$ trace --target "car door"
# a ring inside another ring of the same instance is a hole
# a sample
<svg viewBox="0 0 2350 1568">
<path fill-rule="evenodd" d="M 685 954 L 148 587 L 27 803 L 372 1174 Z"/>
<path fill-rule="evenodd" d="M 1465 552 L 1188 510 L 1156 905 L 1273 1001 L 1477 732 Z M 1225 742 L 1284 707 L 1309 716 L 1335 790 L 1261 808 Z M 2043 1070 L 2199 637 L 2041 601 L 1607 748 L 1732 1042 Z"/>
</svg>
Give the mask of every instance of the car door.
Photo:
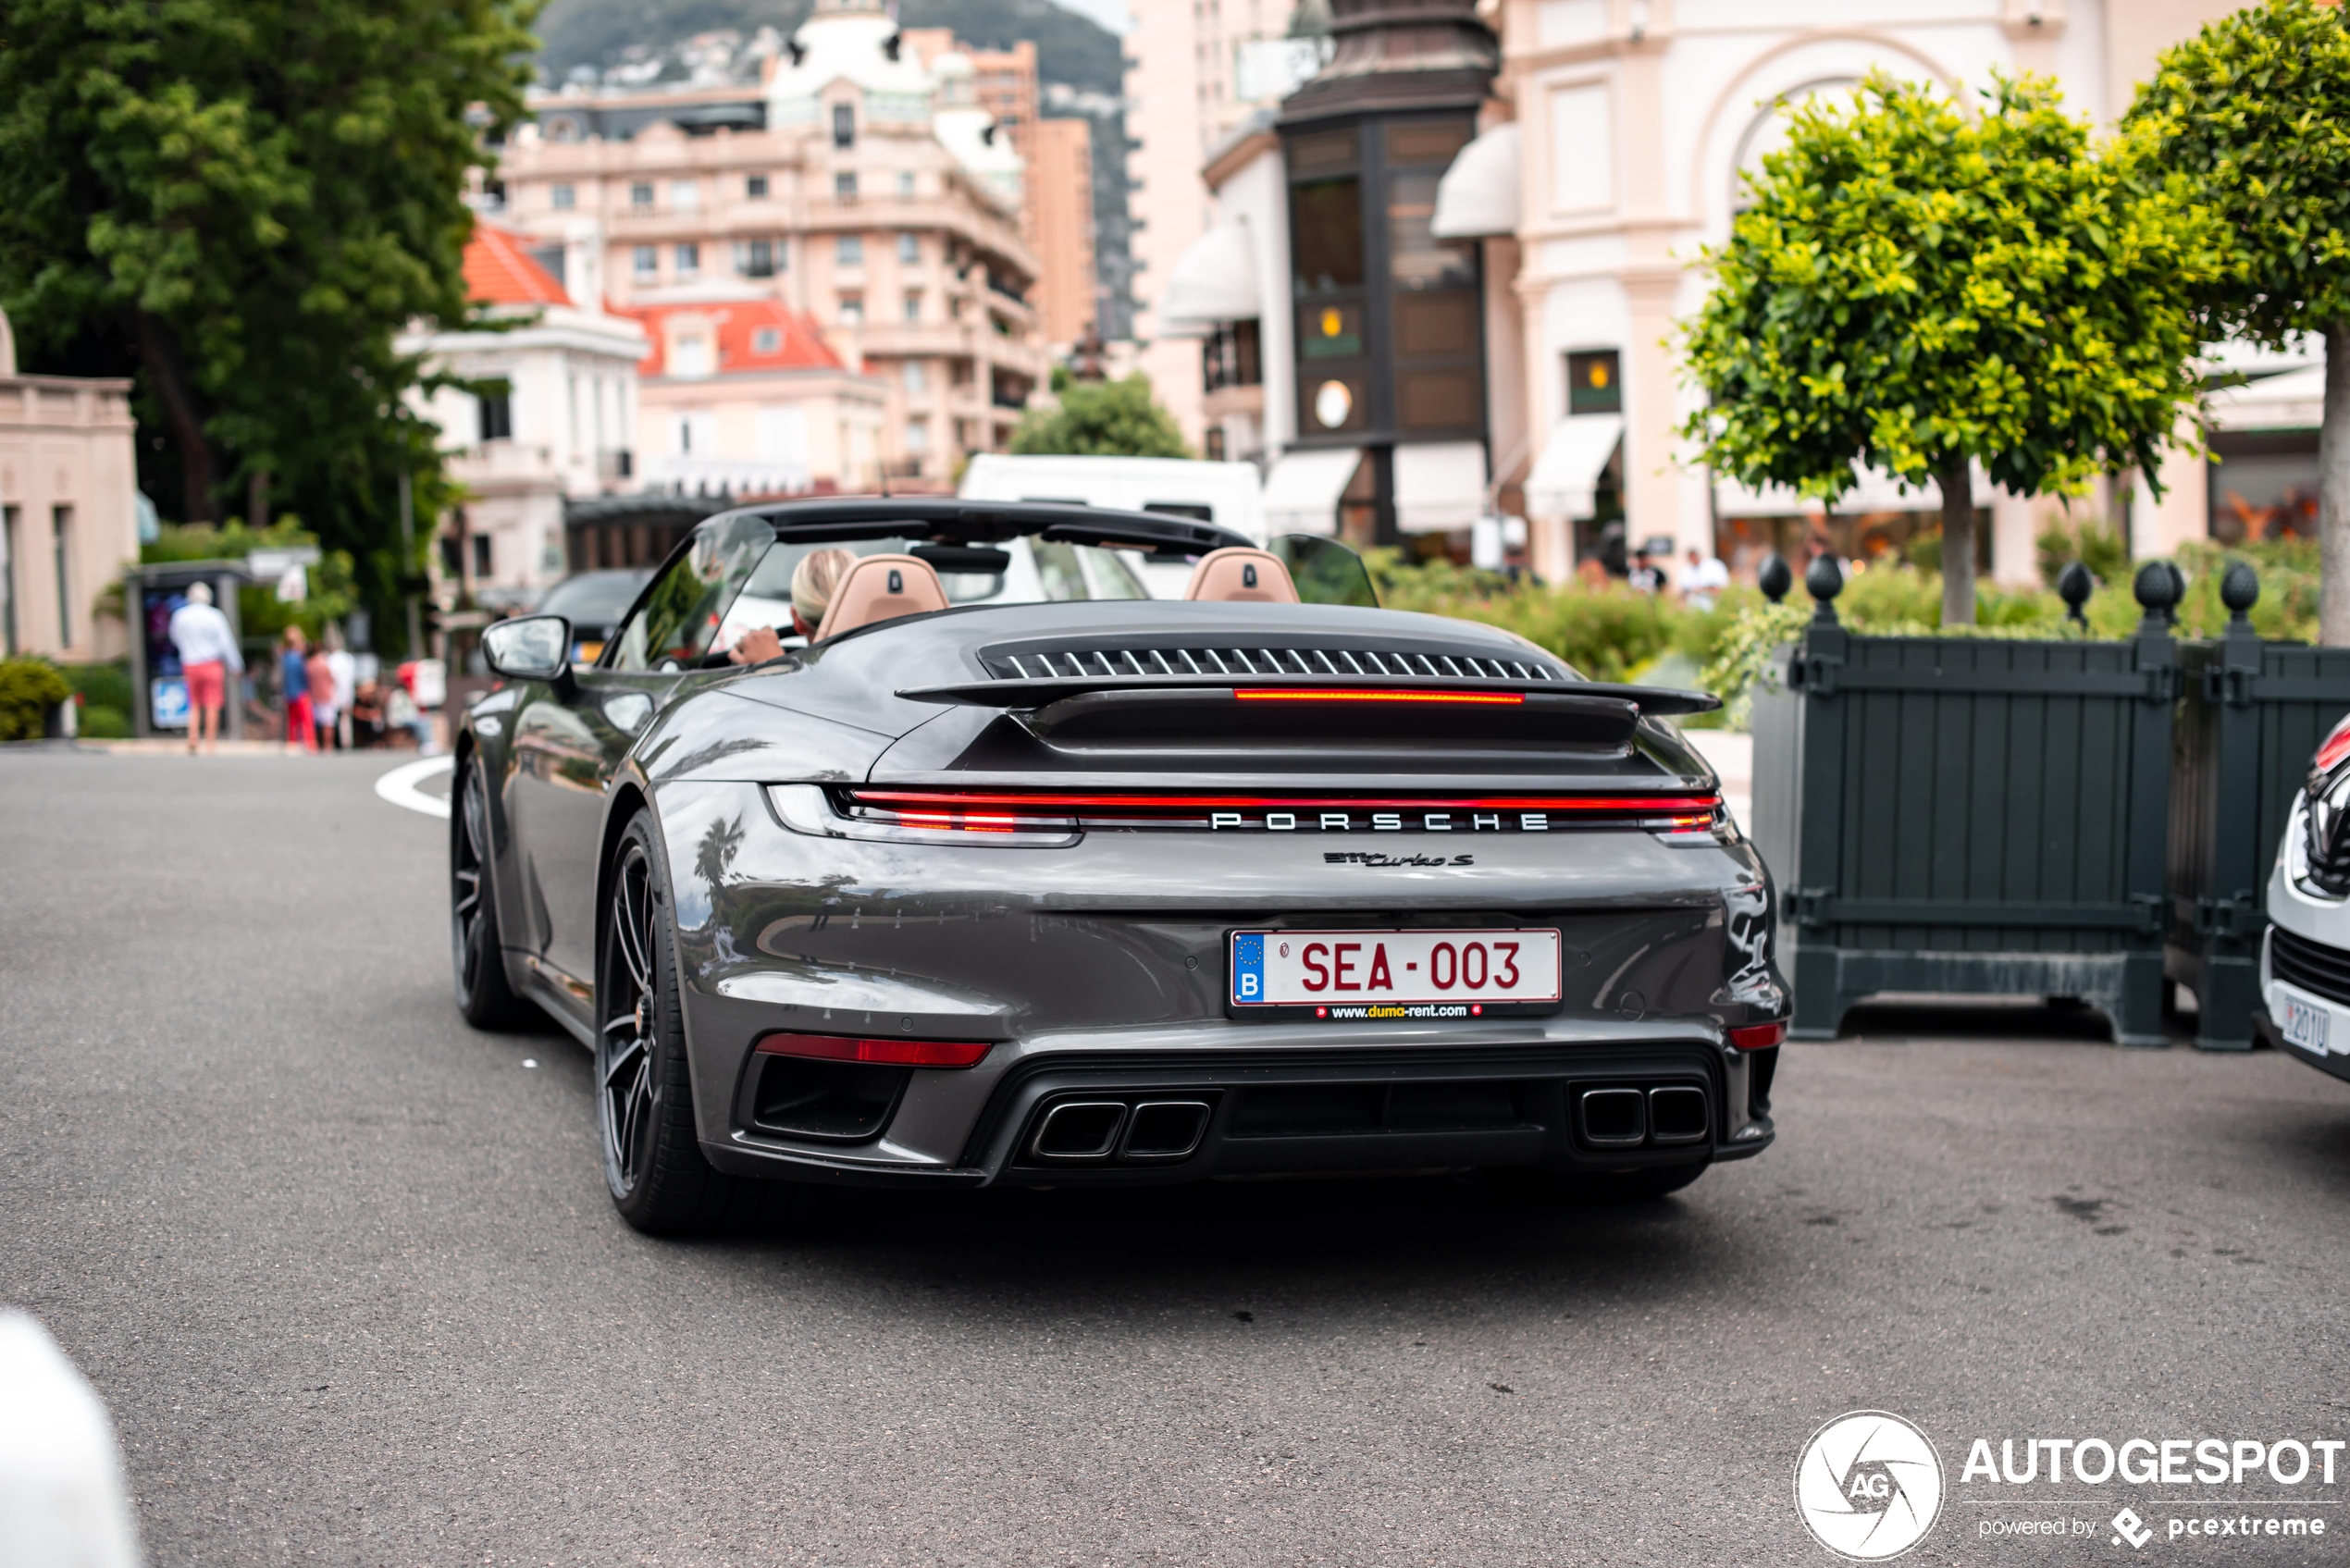
<svg viewBox="0 0 2350 1568">
<path fill-rule="evenodd" d="M 575 987 L 591 984 L 594 972 L 595 897 L 605 794 L 617 769 L 655 711 L 699 673 L 726 610 L 774 540 L 772 526 L 756 516 L 717 519 L 702 525 L 649 587 L 598 664 L 575 671 L 567 690 L 535 685 L 513 714 L 515 781 L 513 807 L 542 959 Z"/>
</svg>

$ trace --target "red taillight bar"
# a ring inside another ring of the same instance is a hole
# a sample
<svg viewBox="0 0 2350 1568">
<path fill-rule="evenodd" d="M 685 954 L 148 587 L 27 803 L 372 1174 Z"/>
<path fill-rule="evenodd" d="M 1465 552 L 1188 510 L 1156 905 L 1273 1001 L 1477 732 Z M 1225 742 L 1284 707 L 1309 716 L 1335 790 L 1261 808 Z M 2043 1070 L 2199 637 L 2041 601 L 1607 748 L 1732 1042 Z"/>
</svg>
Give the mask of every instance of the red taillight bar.
<svg viewBox="0 0 2350 1568">
<path fill-rule="evenodd" d="M 1064 812 L 1083 808 L 1253 809 L 1330 808 L 1531 809 L 1675 813 L 1711 812 L 1722 805 L 1719 795 L 1627 796 L 1396 796 L 1384 797 L 1236 795 L 1085 794 L 930 790 L 851 789 L 847 796 L 860 804 L 906 809 L 946 810 L 976 807 L 1016 808 Z"/>
<path fill-rule="evenodd" d="M 1782 1043 L 1787 1035 L 1787 1025 L 1784 1019 L 1768 1023 L 1734 1027 L 1727 1031 L 1729 1043 L 1736 1050 L 1753 1051 L 1775 1047 Z"/>
<path fill-rule="evenodd" d="M 1482 691 L 1466 692 L 1404 689 L 1306 688 L 1238 688 L 1231 695 L 1244 702 L 1398 704 L 1523 705 L 1524 693 Z"/>
<path fill-rule="evenodd" d="M 991 1048 L 991 1043 L 927 1041 L 781 1032 L 762 1036 L 756 1044 L 757 1053 L 800 1058 L 909 1067 L 968 1068 L 980 1062 Z"/>
</svg>

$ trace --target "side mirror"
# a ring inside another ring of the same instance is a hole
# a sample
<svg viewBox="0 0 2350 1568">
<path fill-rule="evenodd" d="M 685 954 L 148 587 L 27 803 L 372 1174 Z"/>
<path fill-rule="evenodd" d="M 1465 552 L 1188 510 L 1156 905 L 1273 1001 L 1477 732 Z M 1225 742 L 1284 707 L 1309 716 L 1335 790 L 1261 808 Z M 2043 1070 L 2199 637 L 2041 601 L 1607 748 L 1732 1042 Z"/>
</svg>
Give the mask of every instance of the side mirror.
<svg viewBox="0 0 2350 1568">
<path fill-rule="evenodd" d="M 563 680 L 569 673 L 572 634 L 569 622 L 563 616 L 537 615 L 501 621 L 483 630 L 481 644 L 484 658 L 491 672 L 507 679 L 551 683 Z"/>
</svg>

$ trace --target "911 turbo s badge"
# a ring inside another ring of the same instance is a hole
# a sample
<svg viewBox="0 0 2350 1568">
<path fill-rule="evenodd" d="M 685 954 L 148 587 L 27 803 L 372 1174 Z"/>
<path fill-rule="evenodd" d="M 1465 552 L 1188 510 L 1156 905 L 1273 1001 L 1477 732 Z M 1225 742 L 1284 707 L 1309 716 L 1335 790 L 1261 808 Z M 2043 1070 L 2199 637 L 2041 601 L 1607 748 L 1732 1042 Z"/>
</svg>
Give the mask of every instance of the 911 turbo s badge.
<svg viewBox="0 0 2350 1568">
<path fill-rule="evenodd" d="M 1372 852 L 1325 852 L 1323 858 L 1328 864 L 1353 864 L 1374 868 L 1414 867 L 1425 868 L 1474 866 L 1474 857 L 1466 853 L 1447 857 L 1416 854 L 1399 856 Z"/>
</svg>

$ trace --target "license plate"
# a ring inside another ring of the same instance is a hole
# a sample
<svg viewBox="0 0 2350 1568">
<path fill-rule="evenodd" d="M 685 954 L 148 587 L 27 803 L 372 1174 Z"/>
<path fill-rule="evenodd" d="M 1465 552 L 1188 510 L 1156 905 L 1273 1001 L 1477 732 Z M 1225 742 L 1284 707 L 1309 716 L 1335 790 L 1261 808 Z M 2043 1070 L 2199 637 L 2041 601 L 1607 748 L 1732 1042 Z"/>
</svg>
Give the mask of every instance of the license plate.
<svg viewBox="0 0 2350 1568">
<path fill-rule="evenodd" d="M 2289 996 L 2283 996 L 2280 1024 L 2285 1040 L 2318 1055 L 2329 1052 L 2330 1009 L 2309 1004 Z"/>
<path fill-rule="evenodd" d="M 1233 931 L 1230 940 L 1231 1005 L 1235 1011 L 1265 1011 L 1325 1019 L 1477 1018 L 1553 1010 L 1561 998 L 1560 933 L 1555 928 L 1479 930 Z"/>
</svg>

